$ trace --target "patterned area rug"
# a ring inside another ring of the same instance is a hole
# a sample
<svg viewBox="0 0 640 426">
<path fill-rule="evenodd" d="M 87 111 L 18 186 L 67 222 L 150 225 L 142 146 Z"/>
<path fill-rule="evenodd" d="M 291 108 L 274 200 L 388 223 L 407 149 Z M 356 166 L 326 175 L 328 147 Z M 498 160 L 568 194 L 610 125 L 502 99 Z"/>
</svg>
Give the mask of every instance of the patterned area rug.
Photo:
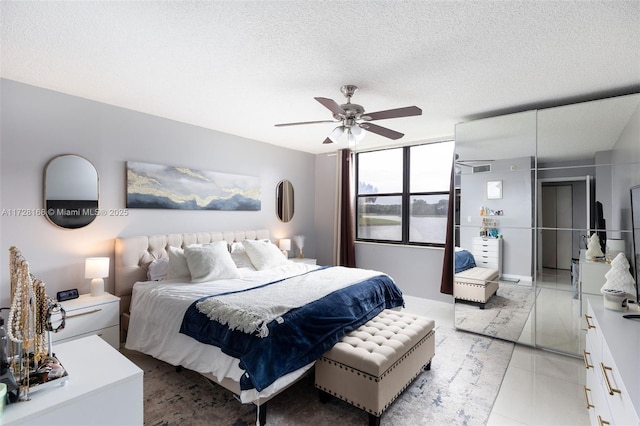
<svg viewBox="0 0 640 426">
<path fill-rule="evenodd" d="M 455 305 L 455 326 L 459 329 L 517 342 L 528 319 L 535 300 L 533 287 L 511 284 L 501 282 L 497 293 L 488 300 L 484 310 L 479 309 L 478 304 L 468 303 L 458 300 Z"/>
<path fill-rule="evenodd" d="M 381 421 L 382 425 L 407 426 L 442 424 L 453 425 L 480 425 L 486 423 L 500 387 L 514 348 L 513 343 L 436 326 L 436 351 L 431 370 L 423 372 L 383 415 Z M 256 411 L 253 405 L 239 403 L 229 391 L 209 381 L 197 373 L 186 370 L 177 373 L 174 367 L 137 352 L 122 349 L 122 353 L 144 370 L 144 425 L 214 425 L 247 426 L 256 424 Z M 267 420 L 267 425 L 366 425 L 369 420 L 367 414 L 337 399 L 332 399 L 326 404 L 320 404 L 311 374 L 269 401 Z"/>
</svg>

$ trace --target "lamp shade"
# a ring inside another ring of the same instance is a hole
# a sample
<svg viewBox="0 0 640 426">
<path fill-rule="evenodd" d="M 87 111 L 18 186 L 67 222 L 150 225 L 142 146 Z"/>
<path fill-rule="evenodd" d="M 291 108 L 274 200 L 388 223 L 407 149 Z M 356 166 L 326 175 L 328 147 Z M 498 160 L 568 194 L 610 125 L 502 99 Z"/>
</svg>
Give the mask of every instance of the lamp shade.
<svg viewBox="0 0 640 426">
<path fill-rule="evenodd" d="M 344 132 L 345 131 L 345 127 L 341 125 L 342 126 L 337 126 L 331 133 L 328 137 L 331 140 L 335 143 L 337 143 Z"/>
<path fill-rule="evenodd" d="M 355 125 L 350 128 L 351 132 L 355 137 L 356 141 L 361 141 L 364 136 L 365 132 L 362 128 L 357 125 Z"/>
<path fill-rule="evenodd" d="M 95 257 L 93 258 L 87 258 L 85 264 L 85 278 L 89 279 L 98 278 L 103 278 L 109 276 L 109 257 Z"/>
<path fill-rule="evenodd" d="M 291 249 L 291 239 L 286 239 L 280 239 L 279 242 L 279 246 L 280 250 L 285 250 L 287 251 Z"/>
</svg>

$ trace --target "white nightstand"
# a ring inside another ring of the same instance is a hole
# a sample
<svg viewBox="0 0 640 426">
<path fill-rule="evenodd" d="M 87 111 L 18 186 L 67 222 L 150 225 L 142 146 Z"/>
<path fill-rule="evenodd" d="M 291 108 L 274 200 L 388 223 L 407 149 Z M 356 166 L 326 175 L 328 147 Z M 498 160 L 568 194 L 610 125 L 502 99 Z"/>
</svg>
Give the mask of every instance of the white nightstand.
<svg viewBox="0 0 640 426">
<path fill-rule="evenodd" d="M 94 335 L 60 344 L 54 347 L 54 353 L 68 372 L 68 380 L 65 385 L 55 386 L 30 392 L 30 401 L 13 403 L 6 406 L 0 424 L 5 425 L 66 425 L 143 425 L 143 371 L 103 340 Z"/>
<path fill-rule="evenodd" d="M 311 258 L 301 258 L 297 257 L 295 258 L 291 258 L 288 260 L 299 263 L 304 263 L 314 265 L 318 264 L 317 263 L 317 259 Z"/>
<path fill-rule="evenodd" d="M 55 345 L 89 335 L 96 334 L 100 336 L 112 346 L 118 350 L 120 342 L 120 319 L 119 321 L 120 309 L 119 304 L 120 298 L 105 292 L 103 295 L 94 297 L 89 294 L 80 295 L 79 298 L 61 302 L 61 304 L 66 312 L 66 323 L 65 328 L 57 333 L 51 334 L 55 350 Z"/>
</svg>

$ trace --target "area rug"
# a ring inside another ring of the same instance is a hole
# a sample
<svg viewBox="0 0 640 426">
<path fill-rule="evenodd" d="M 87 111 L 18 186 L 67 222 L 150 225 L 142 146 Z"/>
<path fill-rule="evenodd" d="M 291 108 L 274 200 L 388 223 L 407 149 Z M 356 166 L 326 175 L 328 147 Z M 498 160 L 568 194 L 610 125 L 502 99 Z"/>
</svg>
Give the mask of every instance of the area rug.
<svg viewBox="0 0 640 426">
<path fill-rule="evenodd" d="M 535 301 L 534 292 L 532 287 L 501 282 L 498 291 L 485 303 L 485 309 L 479 309 L 478 304 L 468 303 L 461 301 L 456 301 L 454 312 L 455 327 L 460 329 L 512 341 L 518 341 Z"/>
<path fill-rule="evenodd" d="M 515 345 L 504 341 L 442 327 L 436 327 L 436 350 L 431 370 L 423 372 L 383 415 L 381 425 L 481 425 L 486 423 L 511 357 Z M 253 405 L 239 403 L 230 392 L 192 371 L 184 370 L 177 372 L 173 366 L 136 352 L 123 349 L 122 353 L 144 370 L 144 424 L 149 426 L 162 425 L 212 425 L 247 426 L 256 424 L 256 411 Z M 368 414 L 337 399 L 332 399 L 326 404 L 320 404 L 312 373 L 268 402 L 267 425 L 297 426 L 302 425 L 367 425 Z"/>
</svg>

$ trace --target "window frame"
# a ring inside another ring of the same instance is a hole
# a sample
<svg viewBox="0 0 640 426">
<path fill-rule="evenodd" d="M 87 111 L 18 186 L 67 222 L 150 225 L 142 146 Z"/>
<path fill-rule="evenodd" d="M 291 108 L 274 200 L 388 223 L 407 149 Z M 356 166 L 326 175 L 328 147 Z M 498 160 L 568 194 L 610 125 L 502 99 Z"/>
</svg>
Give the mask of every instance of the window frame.
<svg viewBox="0 0 640 426">
<path fill-rule="evenodd" d="M 452 140 L 445 140 L 441 141 L 396 147 L 391 147 L 375 150 L 362 151 L 356 153 L 355 170 L 355 194 L 354 198 L 355 226 L 355 241 L 410 246 L 437 247 L 445 247 L 445 243 L 421 242 L 409 241 L 410 230 L 411 206 L 410 201 L 412 197 L 428 196 L 433 195 L 447 195 L 451 197 L 451 191 L 430 191 L 410 192 L 411 168 L 411 148 L 439 143 L 455 142 Z M 401 240 L 393 240 L 366 238 L 362 238 L 358 236 L 358 225 L 359 203 L 361 198 L 371 197 L 373 195 L 376 197 L 400 197 L 401 201 Z M 384 151 L 393 149 L 402 149 L 402 192 L 393 192 L 370 194 L 372 193 L 360 194 L 359 175 L 360 177 L 360 155 L 375 152 Z M 451 166 L 453 169 L 453 156 L 451 159 Z"/>
</svg>

